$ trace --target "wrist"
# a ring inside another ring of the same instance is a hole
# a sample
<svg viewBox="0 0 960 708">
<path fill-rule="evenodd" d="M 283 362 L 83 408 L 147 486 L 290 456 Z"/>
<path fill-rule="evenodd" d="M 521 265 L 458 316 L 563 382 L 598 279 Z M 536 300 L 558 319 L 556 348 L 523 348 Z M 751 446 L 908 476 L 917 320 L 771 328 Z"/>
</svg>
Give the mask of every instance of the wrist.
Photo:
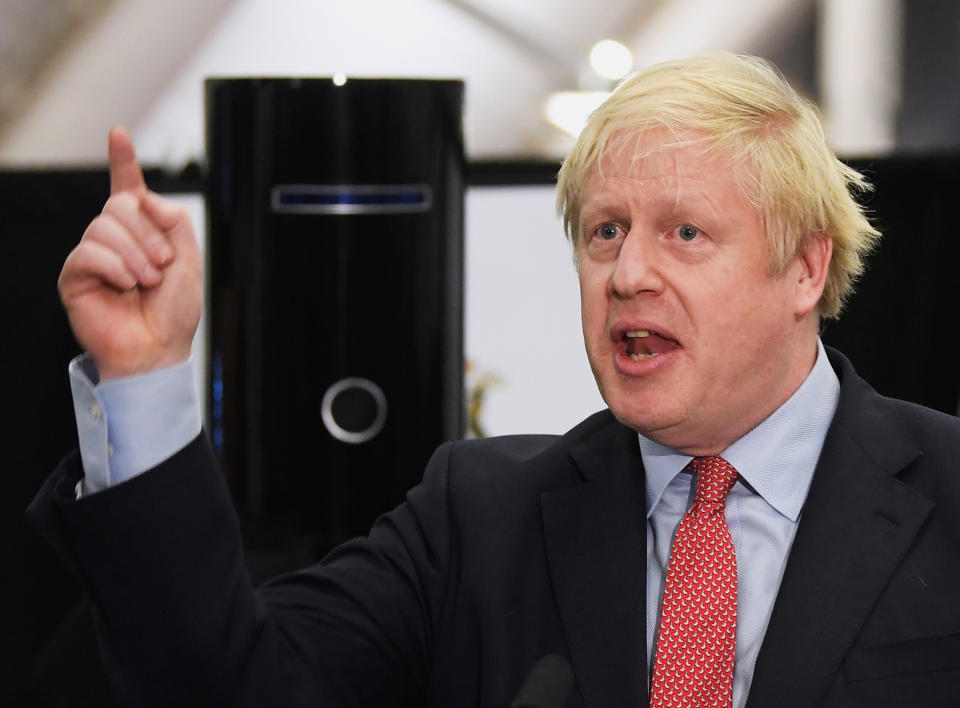
<svg viewBox="0 0 960 708">
<path fill-rule="evenodd" d="M 182 363 L 190 359 L 191 351 L 189 346 L 184 349 L 179 349 L 163 353 L 157 356 L 144 359 L 126 357 L 116 360 L 106 359 L 102 362 L 93 356 L 101 382 L 156 372 Z"/>
</svg>

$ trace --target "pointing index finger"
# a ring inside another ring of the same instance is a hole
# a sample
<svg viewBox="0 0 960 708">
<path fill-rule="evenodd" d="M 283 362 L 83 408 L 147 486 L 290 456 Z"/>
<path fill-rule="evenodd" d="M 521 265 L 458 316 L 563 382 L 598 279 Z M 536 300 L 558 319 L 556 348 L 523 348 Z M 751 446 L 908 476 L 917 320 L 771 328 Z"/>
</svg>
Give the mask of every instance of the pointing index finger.
<svg viewBox="0 0 960 708">
<path fill-rule="evenodd" d="M 132 140 L 127 130 L 121 126 L 117 126 L 110 131 L 108 145 L 111 187 L 111 195 L 123 191 L 132 191 L 141 194 L 146 192 L 146 187 L 141 168 L 137 160 Z"/>
</svg>

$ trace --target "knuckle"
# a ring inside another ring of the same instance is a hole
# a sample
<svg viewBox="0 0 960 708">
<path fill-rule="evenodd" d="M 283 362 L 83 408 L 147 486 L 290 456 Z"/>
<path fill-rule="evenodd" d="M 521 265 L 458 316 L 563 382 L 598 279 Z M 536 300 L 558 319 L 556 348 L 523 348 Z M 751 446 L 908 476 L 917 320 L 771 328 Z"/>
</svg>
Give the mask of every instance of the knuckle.
<svg viewBox="0 0 960 708">
<path fill-rule="evenodd" d="M 84 271 L 89 267 L 85 264 L 92 259 L 89 253 L 90 249 L 88 245 L 82 243 L 69 253 L 65 260 L 58 277 L 57 283 L 58 291 L 62 294 L 72 281 L 74 281 L 83 276 Z"/>
<path fill-rule="evenodd" d="M 118 224 L 117 220 L 107 213 L 101 213 L 91 221 L 83 235 L 81 242 L 93 240 L 101 242 L 108 238 L 110 234 L 116 231 Z"/>
<path fill-rule="evenodd" d="M 124 214 L 128 215 L 136 212 L 139 207 L 139 200 L 131 191 L 121 191 L 110 195 L 104 206 L 103 213 L 107 213 Z"/>
<path fill-rule="evenodd" d="M 69 258 L 64 264 L 57 278 L 57 290 L 62 296 L 65 286 L 65 281 L 69 278 L 70 270 L 70 263 Z"/>
<path fill-rule="evenodd" d="M 183 222 L 188 218 L 188 214 L 187 210 L 184 206 L 177 204 L 171 204 L 172 208 L 171 208 L 170 212 L 175 222 Z"/>
<path fill-rule="evenodd" d="M 179 203 L 163 196 L 155 192 L 150 193 L 154 205 L 163 215 L 165 221 L 170 221 L 179 220 L 187 216 L 188 213 L 186 207 Z"/>
</svg>

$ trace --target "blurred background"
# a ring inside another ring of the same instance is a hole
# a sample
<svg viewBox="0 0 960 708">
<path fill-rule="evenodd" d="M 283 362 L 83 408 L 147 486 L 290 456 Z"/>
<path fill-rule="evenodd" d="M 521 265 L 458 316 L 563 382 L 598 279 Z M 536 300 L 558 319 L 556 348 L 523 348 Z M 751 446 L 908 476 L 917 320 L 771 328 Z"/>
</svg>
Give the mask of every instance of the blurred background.
<svg viewBox="0 0 960 708">
<path fill-rule="evenodd" d="M 552 175 L 587 113 L 625 73 L 661 60 L 718 50 L 758 54 L 774 61 L 795 87 L 821 105 L 831 145 L 845 159 L 954 153 L 960 143 L 960 94 L 954 85 L 959 61 L 960 6 L 948 0 L 610 0 L 595 4 L 564 0 L 356 0 L 346 3 L 301 0 L 171 0 L 163 5 L 147 0 L 3 0 L 0 4 L 0 171 L 102 166 L 108 129 L 119 122 L 132 130 L 142 162 L 186 194 L 203 236 L 203 201 L 196 198 L 205 166 L 203 80 L 209 76 L 358 77 L 456 78 L 465 81 L 463 135 L 468 177 L 466 201 L 465 343 L 473 378 L 498 382 L 485 398 L 486 432 L 561 431 L 599 404 L 580 352 L 573 275 L 551 204 Z M 551 368 L 525 342 L 530 313 L 551 336 Z M 566 371 L 572 379 L 543 406 L 556 371 Z M 537 288 L 524 277 L 533 257 L 537 263 Z"/>
<path fill-rule="evenodd" d="M 210 168 L 205 138 L 204 80 L 210 77 L 326 77 L 339 86 L 361 78 L 455 79 L 464 81 L 462 128 L 462 338 L 465 363 L 464 402 L 471 401 L 469 434 L 560 433 L 603 405 L 590 376 L 579 333 L 579 302 L 571 256 L 554 209 L 553 183 L 557 167 L 587 114 L 623 75 L 656 62 L 714 50 L 758 54 L 773 61 L 796 88 L 820 105 L 832 148 L 868 175 L 877 188 L 864 202 L 887 237 L 842 321 L 825 329 L 824 339 L 842 348 L 880 391 L 956 413 L 960 380 L 947 335 L 959 304 L 952 270 L 960 245 L 952 236 L 960 162 L 960 3 L 947 0 L 358 0 L 342 3 L 318 0 L 0 0 L 0 209 L 7 276 L 0 280 L 10 423 L 4 430 L 5 471 L 0 492 L 4 566 L 10 573 L 0 596 L 0 699 L 3 705 L 109 705 L 111 700 L 92 635 L 92 618 L 77 583 L 26 524 L 21 513 L 54 464 L 76 444 L 65 367 L 77 350 L 55 295 L 55 279 L 64 258 L 106 196 L 106 134 L 118 122 L 130 128 L 152 187 L 182 202 L 192 213 L 200 240 L 209 238 L 205 192 Z M 197 383 L 208 402 L 214 382 L 204 325 L 195 349 Z M 312 558 L 313 547 L 252 569 L 254 577 Z"/>
<path fill-rule="evenodd" d="M 171 0 L 162 6 L 147 0 L 5 0 L 0 7 L 0 160 L 5 164 L 99 162 L 102 158 L 103 134 L 116 121 L 131 126 L 145 161 L 168 164 L 200 158 L 203 153 L 201 78 L 208 75 L 349 76 L 455 77 L 466 80 L 465 147 L 470 158 L 562 157 L 566 143 L 545 115 L 550 98 L 561 92 L 604 90 L 610 82 L 591 68 L 591 50 L 603 39 L 618 40 L 633 56 L 624 63 L 616 57 L 598 60 L 608 78 L 662 60 L 714 50 L 754 53 L 771 58 L 795 84 L 823 105 L 834 146 L 843 154 L 874 154 L 896 148 L 935 149 L 955 146 L 960 103 L 950 87 L 956 65 L 957 7 L 948 0 L 611 0 L 588 4 L 571 0 L 356 0 L 346 3 L 299 0 Z"/>
<path fill-rule="evenodd" d="M 954 147 L 960 137 L 960 101 L 951 87 L 957 64 L 958 8 L 948 0 L 611 0 L 592 3 L 563 0 L 359 0 L 343 3 L 303 0 L 170 0 L 162 5 L 148 0 L 3 0 L 0 9 L 0 160 L 5 164 L 101 162 L 105 131 L 119 121 L 132 128 L 144 160 L 159 164 L 176 164 L 203 157 L 201 79 L 208 75 L 355 76 L 453 77 L 467 84 L 464 124 L 466 151 L 470 158 L 562 157 L 567 143 L 546 116 L 547 105 L 557 93 L 604 90 L 611 82 L 591 68 L 591 52 L 602 39 L 618 40 L 633 57 L 622 62 L 615 51 L 599 64 L 608 77 L 655 62 L 708 51 L 722 50 L 760 54 L 773 60 L 795 85 L 822 104 L 834 147 L 842 154 L 875 154 L 898 148 L 930 150 Z"/>
</svg>

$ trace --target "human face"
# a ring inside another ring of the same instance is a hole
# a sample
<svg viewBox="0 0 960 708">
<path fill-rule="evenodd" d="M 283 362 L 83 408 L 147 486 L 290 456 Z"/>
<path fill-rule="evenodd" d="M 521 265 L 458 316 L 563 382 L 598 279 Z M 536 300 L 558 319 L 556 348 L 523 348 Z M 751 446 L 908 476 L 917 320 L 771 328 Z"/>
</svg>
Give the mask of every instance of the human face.
<svg viewBox="0 0 960 708">
<path fill-rule="evenodd" d="M 663 147 L 664 134 L 652 131 L 637 139 L 617 141 L 608 151 L 601 168 L 588 179 L 583 190 L 578 245 L 583 330 L 588 357 L 602 395 L 617 418 L 653 440 L 693 455 L 718 454 L 780 406 L 800 385 L 816 361 L 817 306 L 830 253 L 829 240 L 816 238 L 778 274 L 771 273 L 762 216 L 741 191 L 738 181 L 746 169 L 718 156 L 707 156 L 701 144 Z M 635 149 L 645 156 L 632 161 Z"/>
</svg>

